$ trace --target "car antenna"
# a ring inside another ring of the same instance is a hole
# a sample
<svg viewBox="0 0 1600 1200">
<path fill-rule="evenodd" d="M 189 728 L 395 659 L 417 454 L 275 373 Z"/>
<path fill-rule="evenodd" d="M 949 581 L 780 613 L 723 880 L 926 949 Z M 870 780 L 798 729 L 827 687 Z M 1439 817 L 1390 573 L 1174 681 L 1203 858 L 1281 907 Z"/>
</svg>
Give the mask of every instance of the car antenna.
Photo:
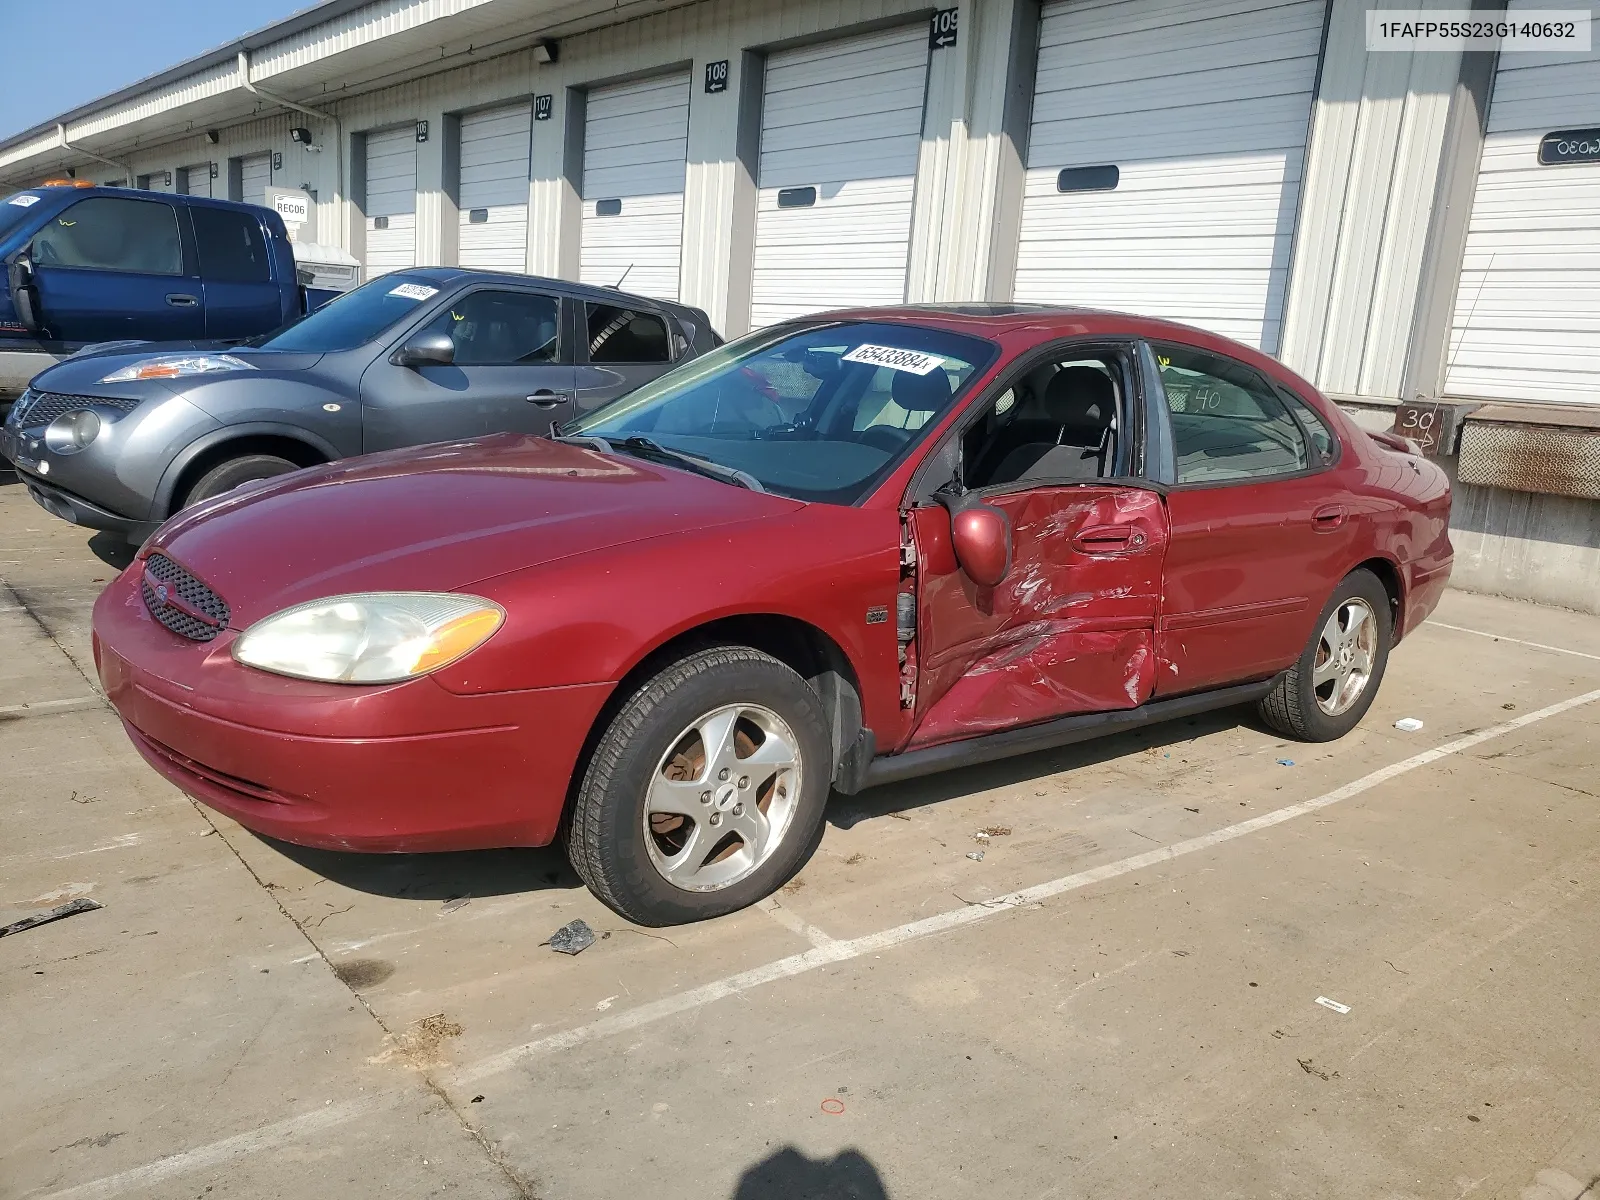
<svg viewBox="0 0 1600 1200">
<path fill-rule="evenodd" d="M 1446 364 L 1442 388 L 1448 388 L 1451 374 L 1459 356 L 1466 343 L 1479 301 L 1489 278 L 1497 252 L 1491 252 L 1489 261 L 1484 270 L 1466 321 L 1462 327 L 1460 337 Z"/>
<path fill-rule="evenodd" d="M 629 267 L 625 270 L 623 274 L 619 279 L 616 284 L 612 285 L 614 290 L 620 290 L 623 283 L 631 272 L 635 264 L 630 263 Z"/>
</svg>

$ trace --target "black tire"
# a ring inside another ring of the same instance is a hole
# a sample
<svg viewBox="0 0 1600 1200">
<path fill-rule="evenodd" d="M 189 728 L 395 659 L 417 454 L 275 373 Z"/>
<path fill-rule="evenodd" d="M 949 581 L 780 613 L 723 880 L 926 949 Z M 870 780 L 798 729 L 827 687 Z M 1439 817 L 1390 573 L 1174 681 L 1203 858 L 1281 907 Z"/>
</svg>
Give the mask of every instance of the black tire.
<svg viewBox="0 0 1600 1200">
<path fill-rule="evenodd" d="M 185 496 L 181 507 L 185 508 L 223 494 L 245 483 L 268 479 L 299 469 L 298 464 L 277 456 L 258 454 L 230 459 L 214 467 L 198 479 Z"/>
<path fill-rule="evenodd" d="M 820 840 L 834 765 L 823 703 L 805 680 L 777 659 L 749 647 L 729 646 L 701 650 L 672 663 L 637 689 L 616 714 L 594 747 L 563 830 L 568 855 L 579 876 L 602 902 L 628 920 L 647 927 L 689 923 L 727 914 L 755 903 L 785 884 L 811 856 Z M 779 716 L 797 741 L 800 782 L 786 830 L 766 859 L 743 877 L 713 891 L 691 891 L 671 883 L 653 861 L 645 828 L 647 791 L 663 758 L 706 713 L 737 703 L 759 705 Z"/>
<path fill-rule="evenodd" d="M 1308 742 L 1325 742 L 1341 738 L 1357 725 L 1369 709 L 1382 682 L 1392 639 L 1393 622 L 1390 596 L 1382 583 L 1368 570 L 1354 571 L 1342 580 L 1314 624 L 1309 643 L 1295 664 L 1281 677 L 1275 689 L 1258 704 L 1261 718 L 1277 732 Z M 1313 678 L 1325 627 L 1336 610 L 1354 599 L 1366 602 L 1377 625 L 1373 665 L 1361 693 L 1347 710 L 1332 716 L 1320 706 Z"/>
</svg>

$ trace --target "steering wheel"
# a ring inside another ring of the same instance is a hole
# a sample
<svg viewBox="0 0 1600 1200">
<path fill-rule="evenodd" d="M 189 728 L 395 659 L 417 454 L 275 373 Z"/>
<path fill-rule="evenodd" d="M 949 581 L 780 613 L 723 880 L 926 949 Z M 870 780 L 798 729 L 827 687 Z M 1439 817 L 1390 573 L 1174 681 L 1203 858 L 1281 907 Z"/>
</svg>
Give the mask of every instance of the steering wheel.
<svg viewBox="0 0 1600 1200">
<path fill-rule="evenodd" d="M 858 432 L 857 441 L 892 454 L 898 452 L 910 439 L 911 435 L 910 431 L 887 426 L 875 425 Z"/>
</svg>

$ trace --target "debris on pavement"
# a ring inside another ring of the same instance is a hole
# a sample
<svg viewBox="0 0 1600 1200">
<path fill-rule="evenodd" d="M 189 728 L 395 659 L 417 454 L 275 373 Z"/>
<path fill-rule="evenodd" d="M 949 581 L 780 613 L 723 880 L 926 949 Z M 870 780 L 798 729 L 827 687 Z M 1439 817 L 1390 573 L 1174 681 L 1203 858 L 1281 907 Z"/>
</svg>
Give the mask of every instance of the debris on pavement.
<svg viewBox="0 0 1600 1200">
<path fill-rule="evenodd" d="M 1516 707 L 1515 703 L 1511 702 L 1506 702 L 1501 705 L 1501 709 L 1509 711 L 1514 710 Z"/>
<path fill-rule="evenodd" d="M 1276 759 L 1277 765 L 1287 767 L 1293 767 L 1296 765 L 1294 760 L 1284 758 Z"/>
<path fill-rule="evenodd" d="M 1351 1007 L 1331 999 L 1324 996 L 1318 996 L 1315 1001 L 1317 1004 L 1339 1013 L 1344 1014 L 1351 1012 Z"/>
<path fill-rule="evenodd" d="M 1325 1081 L 1340 1077 L 1337 1071 L 1329 1072 L 1316 1067 L 1311 1058 L 1295 1060 L 1306 1073 L 1317 1077 Z"/>
<path fill-rule="evenodd" d="M 1187 812 L 1198 814 L 1201 810 L 1197 807 L 1184 806 Z"/>
<path fill-rule="evenodd" d="M 1010 827 L 996 825 L 983 828 L 976 836 L 984 839 L 1009 836 L 1013 833 Z"/>
<path fill-rule="evenodd" d="M 594 932 L 582 919 L 575 919 L 553 933 L 546 944 L 556 952 L 575 956 L 593 944 L 596 939 Z"/>
<path fill-rule="evenodd" d="M 87 898 L 78 898 L 38 914 L 0 927 L 0 937 L 18 933 L 80 913 L 104 908 L 102 904 Z"/>
<path fill-rule="evenodd" d="M 821 1111 L 830 1115 L 837 1115 L 842 1114 L 845 1110 L 845 1105 L 843 1101 L 833 1097 L 829 1097 L 821 1102 Z"/>
<path fill-rule="evenodd" d="M 969 852 L 964 856 L 968 859 L 977 862 L 982 862 L 986 853 L 982 850 L 977 851 Z"/>
<path fill-rule="evenodd" d="M 457 910 L 467 905 L 471 902 L 471 896 L 459 896 L 447 899 L 442 905 L 439 911 L 439 915 L 443 915 Z"/>
<path fill-rule="evenodd" d="M 1403 732 L 1415 732 L 1424 728 L 1424 721 L 1415 718 L 1408 717 L 1397 720 L 1394 724 L 1394 728 Z"/>
<path fill-rule="evenodd" d="M 909 822 L 912 818 L 907 814 L 900 812 L 889 812 L 889 817 L 900 820 Z"/>
</svg>

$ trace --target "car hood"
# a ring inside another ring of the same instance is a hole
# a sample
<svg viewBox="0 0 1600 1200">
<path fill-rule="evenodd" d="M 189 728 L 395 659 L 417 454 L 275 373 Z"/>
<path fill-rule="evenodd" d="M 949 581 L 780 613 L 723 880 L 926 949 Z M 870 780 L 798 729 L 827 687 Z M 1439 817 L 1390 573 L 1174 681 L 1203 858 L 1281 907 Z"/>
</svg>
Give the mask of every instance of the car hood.
<svg viewBox="0 0 1600 1200">
<path fill-rule="evenodd" d="M 314 367 L 322 358 L 322 354 L 276 352 L 210 342 L 178 342 L 174 343 L 122 342 L 93 346 L 46 369 L 34 377 L 31 385 L 37 390 L 78 395 L 117 396 L 149 393 L 153 390 L 180 394 L 190 385 L 228 377 L 218 372 L 175 379 L 135 381 L 117 384 L 102 384 L 101 379 L 124 367 L 155 357 L 194 352 L 224 353 L 248 362 L 262 372 L 298 372 Z"/>
<path fill-rule="evenodd" d="M 230 625 L 239 629 L 290 605 L 331 595 L 380 590 L 452 591 L 501 574 L 596 550 L 695 529 L 782 516 L 804 507 L 799 501 L 749 490 L 676 469 L 517 433 L 365 456 L 243 488 L 184 513 L 163 527 L 146 547 L 182 563 L 230 603 Z"/>
</svg>

